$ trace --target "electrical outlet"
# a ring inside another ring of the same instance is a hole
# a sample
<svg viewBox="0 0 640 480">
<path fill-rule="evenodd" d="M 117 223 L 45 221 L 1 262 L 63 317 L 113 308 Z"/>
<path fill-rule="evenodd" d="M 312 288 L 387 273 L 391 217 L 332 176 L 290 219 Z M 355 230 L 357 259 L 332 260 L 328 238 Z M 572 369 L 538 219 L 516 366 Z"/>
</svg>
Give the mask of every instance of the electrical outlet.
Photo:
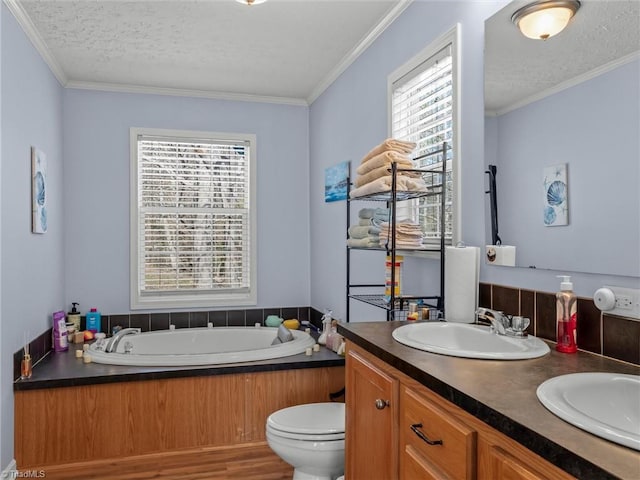
<svg viewBox="0 0 640 480">
<path fill-rule="evenodd" d="M 628 310 L 632 309 L 633 305 L 632 298 L 629 296 L 623 295 L 625 296 L 621 295 L 620 296 L 616 296 L 616 304 L 615 308 L 625 309 Z"/>
<path fill-rule="evenodd" d="M 609 288 L 615 295 L 615 307 L 611 310 L 605 311 L 604 313 L 612 315 L 616 315 L 640 320 L 640 289 L 634 289 L 621 287 L 605 286 L 605 288 Z"/>
</svg>

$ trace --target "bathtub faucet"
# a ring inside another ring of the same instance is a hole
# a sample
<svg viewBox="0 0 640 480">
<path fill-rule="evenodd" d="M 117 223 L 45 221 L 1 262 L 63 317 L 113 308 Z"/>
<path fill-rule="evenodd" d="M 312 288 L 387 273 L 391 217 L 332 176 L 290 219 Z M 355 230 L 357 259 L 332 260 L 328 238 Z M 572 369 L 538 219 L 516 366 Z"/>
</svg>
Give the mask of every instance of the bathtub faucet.
<svg viewBox="0 0 640 480">
<path fill-rule="evenodd" d="M 138 334 L 141 332 L 141 328 L 126 328 L 119 331 L 111 337 L 105 348 L 105 353 L 111 353 L 116 351 L 119 343 L 124 336 Z"/>
</svg>

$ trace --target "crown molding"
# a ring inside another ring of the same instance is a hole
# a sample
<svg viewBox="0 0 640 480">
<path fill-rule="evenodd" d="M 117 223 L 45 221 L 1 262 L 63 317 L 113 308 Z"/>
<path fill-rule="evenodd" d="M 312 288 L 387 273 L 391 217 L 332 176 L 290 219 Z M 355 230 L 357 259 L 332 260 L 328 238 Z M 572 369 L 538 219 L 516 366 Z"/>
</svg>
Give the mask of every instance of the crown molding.
<svg viewBox="0 0 640 480">
<path fill-rule="evenodd" d="M 384 18 L 367 33 L 363 38 L 340 62 L 326 77 L 317 84 L 307 99 L 307 103 L 310 105 L 342 74 L 379 36 L 382 33 L 388 28 L 413 1 L 414 0 L 399 0 L 387 13 Z"/>
<path fill-rule="evenodd" d="M 495 110 L 489 110 L 485 111 L 485 116 L 499 116 L 507 113 L 537 101 L 589 80 L 640 58 L 640 51 L 636 51 L 631 53 L 586 72 L 566 81 L 562 82 L 555 86 L 528 97 L 501 109 Z"/>
<path fill-rule="evenodd" d="M 66 86 L 68 79 L 62 68 L 55 58 L 38 32 L 35 26 L 26 12 L 17 0 L 4 0 L 5 4 L 11 12 L 29 39 L 62 87 Z"/>
<path fill-rule="evenodd" d="M 296 106 L 308 106 L 306 100 L 298 98 L 255 95 L 186 89 L 118 84 L 95 82 L 91 82 L 69 81 L 65 86 L 71 89 L 79 89 L 112 92 L 123 93 L 152 94 L 157 95 L 189 97 L 206 98 L 219 100 L 240 101 L 277 104 Z"/>
</svg>

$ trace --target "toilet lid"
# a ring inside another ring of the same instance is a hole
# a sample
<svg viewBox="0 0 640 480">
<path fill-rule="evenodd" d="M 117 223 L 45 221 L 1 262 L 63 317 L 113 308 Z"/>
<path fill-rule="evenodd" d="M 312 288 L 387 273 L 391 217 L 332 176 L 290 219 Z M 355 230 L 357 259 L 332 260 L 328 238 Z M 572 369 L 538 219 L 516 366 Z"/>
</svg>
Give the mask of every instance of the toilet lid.
<svg viewBox="0 0 640 480">
<path fill-rule="evenodd" d="M 282 409 L 270 415 L 267 420 L 267 425 L 272 428 L 283 432 L 316 435 L 345 433 L 345 410 L 344 403 L 336 403 L 328 402 L 326 403 L 316 403 L 299 405 Z"/>
</svg>

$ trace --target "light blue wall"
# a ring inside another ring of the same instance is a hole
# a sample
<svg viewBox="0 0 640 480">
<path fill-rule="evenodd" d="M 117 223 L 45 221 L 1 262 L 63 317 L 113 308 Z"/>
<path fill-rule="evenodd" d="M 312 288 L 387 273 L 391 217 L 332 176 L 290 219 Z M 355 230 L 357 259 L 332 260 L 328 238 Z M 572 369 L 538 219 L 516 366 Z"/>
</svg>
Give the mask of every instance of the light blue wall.
<svg viewBox="0 0 640 480">
<path fill-rule="evenodd" d="M 346 308 L 345 291 L 345 246 L 346 210 L 344 202 L 325 204 L 322 200 L 323 171 L 326 167 L 344 160 L 351 160 L 353 173 L 361 159 L 369 150 L 387 137 L 387 76 L 459 22 L 461 30 L 461 128 L 459 134 L 462 140 L 461 149 L 458 153 L 462 163 L 461 185 L 462 217 L 462 240 L 469 245 L 482 245 L 484 241 L 484 213 L 482 206 L 484 188 L 483 145 L 483 64 L 484 20 L 504 6 L 506 1 L 485 2 L 455 1 L 415 1 L 312 105 L 310 111 L 311 225 L 312 277 L 311 281 L 312 305 L 319 309 L 332 308 L 337 318 L 344 318 Z M 404 292 L 417 294 L 437 291 L 439 284 L 438 261 L 405 259 Z M 374 278 L 383 279 L 385 258 L 372 252 L 355 252 L 352 256 L 355 271 L 351 281 L 371 283 Z M 380 310 L 352 302 L 351 320 L 372 320 L 384 318 Z M 353 203 L 352 216 L 356 215 L 363 203 Z"/>
<path fill-rule="evenodd" d="M 0 426 L 2 441 L 0 457 L 0 469 L 6 467 L 13 457 L 13 353 L 22 347 L 25 333 L 35 338 L 51 326 L 51 313 L 64 307 L 64 237 L 62 123 L 62 88 L 24 34 L 12 15 L 3 4 L 1 65 L 2 78 L 1 91 L 2 142 L 1 213 L 1 278 L 1 334 L 0 391 L 1 399 Z M 31 146 L 36 146 L 47 155 L 47 202 L 49 214 L 48 231 L 44 235 L 31 234 Z"/>
<path fill-rule="evenodd" d="M 129 313 L 129 127 L 142 127 L 257 134 L 258 274 L 258 307 L 309 305 L 309 278 L 308 107 L 136 94 L 110 93 L 68 89 L 64 95 L 65 207 L 67 239 L 65 245 L 65 303 L 80 302 L 82 312 L 93 306 L 108 314 Z"/>
</svg>

